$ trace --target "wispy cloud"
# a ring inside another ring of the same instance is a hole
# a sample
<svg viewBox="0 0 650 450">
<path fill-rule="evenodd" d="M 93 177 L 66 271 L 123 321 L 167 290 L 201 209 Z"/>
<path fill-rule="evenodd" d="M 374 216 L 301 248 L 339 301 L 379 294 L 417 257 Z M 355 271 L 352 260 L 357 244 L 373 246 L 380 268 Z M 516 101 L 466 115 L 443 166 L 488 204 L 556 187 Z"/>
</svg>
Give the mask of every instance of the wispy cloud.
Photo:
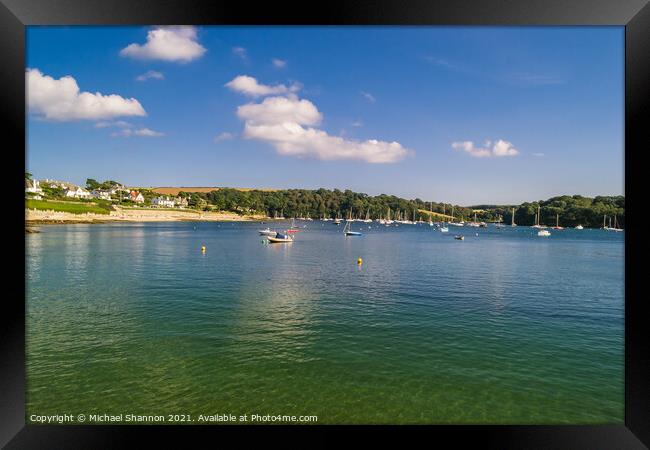
<svg viewBox="0 0 650 450">
<path fill-rule="evenodd" d="M 555 85 L 566 84 L 566 79 L 556 75 L 531 72 L 525 71 L 507 72 L 501 71 L 497 68 L 493 67 L 486 67 L 474 68 L 460 62 L 446 59 L 434 56 L 424 56 L 422 59 L 431 65 L 450 71 L 476 78 L 479 78 L 502 84 L 514 84 L 522 86 L 532 86 Z"/>
<path fill-rule="evenodd" d="M 160 72 L 154 70 L 150 70 L 145 73 L 140 75 L 135 79 L 138 81 L 145 81 L 149 79 L 157 79 L 161 80 L 164 79 L 164 75 Z"/>
<path fill-rule="evenodd" d="M 375 103 L 376 102 L 376 98 L 371 94 L 367 92 L 362 91 L 360 94 L 368 101 L 371 103 Z"/>
<path fill-rule="evenodd" d="M 454 150 L 463 151 L 469 154 L 470 156 L 478 158 L 507 157 L 517 156 L 520 152 L 510 142 L 500 139 L 495 142 L 490 141 L 486 141 L 483 147 L 476 146 L 473 141 L 460 141 L 454 142 L 450 145 Z"/>
<path fill-rule="evenodd" d="M 132 128 L 134 125 L 128 122 L 124 121 L 100 121 L 102 122 L 98 122 L 94 125 L 96 129 L 97 128 L 108 128 L 112 127 L 125 128 Z"/>
<path fill-rule="evenodd" d="M 148 128 L 132 129 L 134 128 L 122 128 L 121 130 L 111 133 L 111 137 L 129 137 L 133 136 L 146 137 L 160 137 L 165 135 L 164 133 L 155 131 Z"/>
<path fill-rule="evenodd" d="M 226 141 L 234 139 L 234 134 L 229 132 L 222 132 L 215 136 L 213 140 L 216 143 L 224 141 Z"/>
<path fill-rule="evenodd" d="M 508 79 L 513 82 L 519 84 L 538 86 L 547 85 L 558 85 L 566 83 L 566 79 L 555 75 L 543 74 L 524 72 L 516 72 L 509 75 Z"/>
<path fill-rule="evenodd" d="M 244 61 L 248 61 L 248 54 L 246 48 L 238 46 L 232 48 L 232 53 Z"/>
<path fill-rule="evenodd" d="M 355 121 L 350 125 L 353 127 L 361 127 L 363 126 L 363 122 L 359 120 Z"/>
<path fill-rule="evenodd" d="M 148 32 L 147 36 L 146 43 L 142 44 L 132 43 L 120 51 L 120 56 L 141 59 L 162 60 L 175 62 L 186 63 L 201 57 L 207 50 L 197 42 L 197 31 L 195 27 L 191 26 L 172 26 L 170 27 L 158 27 Z"/>
<path fill-rule="evenodd" d="M 450 69 L 458 69 L 459 67 L 457 64 L 449 62 L 449 61 L 445 59 L 432 56 L 424 56 L 423 59 L 429 63 L 438 66 Z"/>
<path fill-rule="evenodd" d="M 276 58 L 273 58 L 272 61 L 273 66 L 277 68 L 282 68 L 286 67 L 288 61 Z"/>
<path fill-rule="evenodd" d="M 544 157 L 545 155 L 544 153 L 538 152 L 534 152 L 536 153 L 531 153 L 532 156 L 537 157 Z"/>
</svg>

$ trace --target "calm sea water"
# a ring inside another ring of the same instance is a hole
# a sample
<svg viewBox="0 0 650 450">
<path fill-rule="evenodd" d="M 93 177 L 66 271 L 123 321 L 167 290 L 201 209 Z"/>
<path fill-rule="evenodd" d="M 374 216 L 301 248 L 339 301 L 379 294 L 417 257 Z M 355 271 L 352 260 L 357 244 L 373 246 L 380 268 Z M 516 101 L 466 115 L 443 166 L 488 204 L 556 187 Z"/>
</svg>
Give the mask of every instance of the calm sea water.
<svg viewBox="0 0 650 450">
<path fill-rule="evenodd" d="M 256 230 L 267 226 L 254 223 L 168 223 L 41 226 L 41 233 L 26 235 L 27 301 L 27 413 L 32 414 L 192 414 L 254 414 L 317 415 L 320 423 L 622 423 L 624 410 L 624 234 L 594 230 L 553 230 L 550 238 L 537 237 L 531 228 L 452 229 L 445 235 L 425 225 L 390 227 L 355 223 L 353 229 L 365 232 L 361 237 L 343 237 L 340 226 L 314 221 L 289 244 L 264 244 Z M 452 239 L 458 231 L 466 235 L 464 242 Z"/>
</svg>

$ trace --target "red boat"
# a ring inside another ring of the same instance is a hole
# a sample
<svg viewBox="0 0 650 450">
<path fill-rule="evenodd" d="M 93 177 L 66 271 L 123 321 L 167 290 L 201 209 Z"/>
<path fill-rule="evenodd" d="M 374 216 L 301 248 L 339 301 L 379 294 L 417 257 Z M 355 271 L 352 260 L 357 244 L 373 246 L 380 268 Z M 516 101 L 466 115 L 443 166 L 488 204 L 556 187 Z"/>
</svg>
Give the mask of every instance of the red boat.
<svg viewBox="0 0 650 450">
<path fill-rule="evenodd" d="M 292 219 L 291 227 L 287 230 L 285 231 L 288 233 L 296 233 L 302 231 L 296 227 L 295 223 L 295 219 Z"/>
</svg>

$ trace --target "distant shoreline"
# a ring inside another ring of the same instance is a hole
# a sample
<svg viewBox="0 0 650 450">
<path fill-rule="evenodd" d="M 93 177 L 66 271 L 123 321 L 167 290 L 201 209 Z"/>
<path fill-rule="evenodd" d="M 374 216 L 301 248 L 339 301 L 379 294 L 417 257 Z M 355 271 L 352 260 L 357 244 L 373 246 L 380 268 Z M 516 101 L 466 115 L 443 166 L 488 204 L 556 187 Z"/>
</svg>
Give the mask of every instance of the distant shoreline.
<svg viewBox="0 0 650 450">
<path fill-rule="evenodd" d="M 188 210 L 180 210 L 176 211 L 148 209 L 123 209 L 119 207 L 107 214 L 97 214 L 93 213 L 77 214 L 59 211 L 26 209 L 25 214 L 26 225 L 73 224 L 98 224 L 112 222 L 169 222 L 188 221 L 192 222 L 201 221 L 266 221 L 274 219 L 258 215 L 241 215 L 225 212 L 208 212 Z"/>
</svg>

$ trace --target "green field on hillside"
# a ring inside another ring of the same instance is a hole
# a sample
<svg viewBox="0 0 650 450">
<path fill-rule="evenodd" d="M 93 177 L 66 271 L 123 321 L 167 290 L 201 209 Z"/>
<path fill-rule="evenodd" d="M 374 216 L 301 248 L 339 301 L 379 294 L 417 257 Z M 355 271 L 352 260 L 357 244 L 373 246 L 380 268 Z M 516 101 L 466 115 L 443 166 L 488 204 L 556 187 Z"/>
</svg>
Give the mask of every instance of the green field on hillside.
<svg viewBox="0 0 650 450">
<path fill-rule="evenodd" d="M 98 214 L 109 214 L 110 210 L 94 203 L 76 202 L 55 202 L 43 200 L 34 200 L 30 199 L 26 201 L 26 208 L 40 210 L 50 210 L 58 212 L 65 212 L 75 214 L 93 213 Z"/>
</svg>

